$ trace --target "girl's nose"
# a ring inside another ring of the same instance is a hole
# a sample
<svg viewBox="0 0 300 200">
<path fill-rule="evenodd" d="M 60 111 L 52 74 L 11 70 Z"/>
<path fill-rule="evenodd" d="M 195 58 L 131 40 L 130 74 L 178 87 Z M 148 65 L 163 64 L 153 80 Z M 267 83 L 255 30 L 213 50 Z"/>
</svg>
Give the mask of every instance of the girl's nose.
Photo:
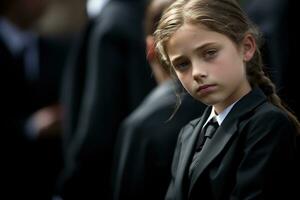
<svg viewBox="0 0 300 200">
<path fill-rule="evenodd" d="M 199 82 L 200 81 L 207 76 L 207 72 L 204 66 L 199 62 L 194 62 L 192 68 L 192 75 L 195 81 Z"/>
</svg>

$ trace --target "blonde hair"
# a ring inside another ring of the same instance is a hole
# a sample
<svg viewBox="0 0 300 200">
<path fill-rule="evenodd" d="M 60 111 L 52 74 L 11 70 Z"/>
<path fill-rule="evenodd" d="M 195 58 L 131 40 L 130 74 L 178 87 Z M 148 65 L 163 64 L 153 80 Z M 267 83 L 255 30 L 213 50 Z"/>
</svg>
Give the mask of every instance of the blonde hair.
<svg viewBox="0 0 300 200">
<path fill-rule="evenodd" d="M 276 92 L 275 86 L 264 72 L 262 59 L 260 51 L 261 41 L 261 35 L 257 28 L 249 19 L 246 14 L 245 14 L 236 0 L 177 0 L 165 11 L 155 32 L 156 50 L 160 57 L 161 62 L 174 74 L 174 72 L 167 53 L 166 46 L 167 43 L 174 33 L 184 24 L 200 24 L 205 26 L 211 30 L 225 35 L 238 46 L 244 38 L 246 34 L 251 34 L 255 39 L 257 44 L 256 51 L 252 59 L 248 62 L 246 64 L 247 77 L 252 87 L 256 86 L 260 87 L 267 97 L 270 102 L 285 112 L 294 124 L 300 134 L 300 125 L 297 119 L 282 102 Z"/>
</svg>

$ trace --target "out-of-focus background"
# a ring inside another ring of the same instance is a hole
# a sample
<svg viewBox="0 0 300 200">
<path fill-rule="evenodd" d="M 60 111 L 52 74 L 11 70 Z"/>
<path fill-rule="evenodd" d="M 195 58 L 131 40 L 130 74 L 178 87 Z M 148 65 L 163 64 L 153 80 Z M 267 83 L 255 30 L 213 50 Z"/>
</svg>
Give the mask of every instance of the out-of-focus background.
<svg viewBox="0 0 300 200">
<path fill-rule="evenodd" d="M 35 26 L 35 30 L 39 32 L 43 35 L 67 35 L 72 34 L 79 31 L 83 28 L 86 23 L 88 19 L 88 14 L 87 5 L 89 5 L 89 12 L 93 12 L 92 10 L 97 7 L 97 3 L 103 0 L 49 0 L 50 2 L 45 12 L 37 22 Z"/>
<path fill-rule="evenodd" d="M 122 123 L 143 101 L 146 96 L 157 86 L 148 62 L 146 52 L 146 37 L 144 29 L 145 8 L 151 0 L 0 0 L 0 72 L 1 110 L 2 118 L 0 127 L 2 158 L 1 183 L 5 185 L 3 194 L 10 199 L 89 199 L 111 199 L 114 191 L 110 178 L 117 175 L 110 169 L 117 168 L 113 165 L 115 142 Z M 276 86 L 279 94 L 299 118 L 298 75 L 296 71 L 298 63 L 298 31 L 294 22 L 295 0 L 241 0 L 240 2 L 245 11 L 261 30 L 265 39 L 262 50 L 265 66 Z"/>
</svg>

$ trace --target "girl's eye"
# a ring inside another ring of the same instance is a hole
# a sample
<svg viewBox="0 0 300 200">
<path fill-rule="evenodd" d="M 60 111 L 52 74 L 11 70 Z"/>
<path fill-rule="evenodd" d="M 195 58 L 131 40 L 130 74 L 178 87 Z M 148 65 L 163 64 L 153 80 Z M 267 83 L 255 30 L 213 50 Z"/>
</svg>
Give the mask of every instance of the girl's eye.
<svg viewBox="0 0 300 200">
<path fill-rule="evenodd" d="M 187 61 L 180 61 L 182 62 L 174 63 L 173 65 L 176 70 L 182 71 L 188 68 L 189 64 L 189 62 Z"/>
<path fill-rule="evenodd" d="M 216 57 L 218 52 L 217 49 L 210 49 L 204 52 L 204 59 L 208 60 L 212 59 Z"/>
</svg>

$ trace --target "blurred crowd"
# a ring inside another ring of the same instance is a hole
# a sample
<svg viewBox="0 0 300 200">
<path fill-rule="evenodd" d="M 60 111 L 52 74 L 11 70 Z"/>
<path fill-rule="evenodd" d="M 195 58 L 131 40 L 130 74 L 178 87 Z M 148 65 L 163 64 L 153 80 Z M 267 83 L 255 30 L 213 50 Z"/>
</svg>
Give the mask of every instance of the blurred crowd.
<svg viewBox="0 0 300 200">
<path fill-rule="evenodd" d="M 0 31 L 1 105 L 2 116 L 1 125 L 2 168 L 1 173 L 2 195 L 10 199 L 64 199 L 163 199 L 170 177 L 170 167 L 179 129 L 189 121 L 201 115 L 205 106 L 189 97 L 184 91 L 180 83 L 172 81 L 170 73 L 159 63 L 154 50 L 153 32 L 163 11 L 173 0 L 0 0 Z M 277 87 L 279 94 L 299 118 L 299 101 L 296 75 L 297 61 L 296 48 L 298 44 L 296 28 L 292 14 L 296 7 L 294 1 L 272 0 L 240 0 L 241 4 L 250 17 L 259 27 L 264 38 L 264 42 L 262 51 L 265 65 Z M 174 112 L 177 102 L 175 93 L 181 97 L 181 106 Z"/>
</svg>

